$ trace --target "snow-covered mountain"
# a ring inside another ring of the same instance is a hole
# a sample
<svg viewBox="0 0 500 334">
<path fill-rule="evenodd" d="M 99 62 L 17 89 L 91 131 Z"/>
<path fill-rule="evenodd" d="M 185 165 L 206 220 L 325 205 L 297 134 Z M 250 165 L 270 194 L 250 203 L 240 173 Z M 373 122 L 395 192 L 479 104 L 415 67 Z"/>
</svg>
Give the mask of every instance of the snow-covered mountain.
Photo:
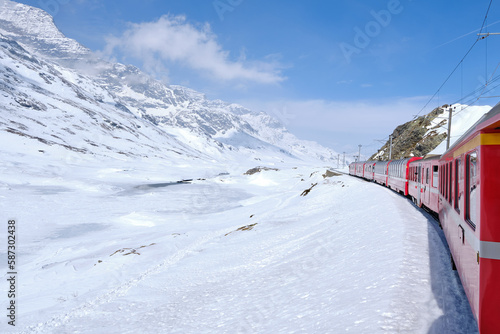
<svg viewBox="0 0 500 334">
<path fill-rule="evenodd" d="M 164 152 L 181 152 L 194 157 L 219 160 L 239 154 L 257 160 L 274 159 L 279 161 L 290 158 L 308 159 L 327 161 L 332 160 L 336 153 L 315 143 L 299 140 L 285 129 L 277 120 L 262 112 L 254 112 L 239 105 L 217 100 L 209 100 L 201 93 L 179 86 L 169 86 L 142 72 L 134 66 L 113 63 L 100 59 L 89 50 L 75 41 L 65 37 L 56 27 L 50 15 L 39 9 L 5 0 L 1 9 L 0 24 L 0 91 L 3 96 L 0 106 L 3 131 L 35 139 L 42 145 L 59 145 L 75 152 L 110 155 L 147 156 L 153 154 L 160 155 Z"/>
</svg>

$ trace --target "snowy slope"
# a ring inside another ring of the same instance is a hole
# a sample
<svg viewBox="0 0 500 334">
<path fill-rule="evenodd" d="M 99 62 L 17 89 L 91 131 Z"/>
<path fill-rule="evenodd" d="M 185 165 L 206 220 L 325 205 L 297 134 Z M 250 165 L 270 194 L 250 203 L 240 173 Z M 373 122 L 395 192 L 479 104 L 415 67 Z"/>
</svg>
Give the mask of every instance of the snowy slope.
<svg viewBox="0 0 500 334">
<path fill-rule="evenodd" d="M 195 150 L 169 135 L 164 130 L 117 107 L 113 97 L 90 79 L 75 72 L 37 59 L 14 41 L 0 34 L 0 92 L 2 99 L 0 103 L 0 135 L 2 139 L 2 151 L 13 156 L 42 156 L 46 162 L 56 164 L 66 161 L 76 164 L 78 160 L 100 160 L 104 158 L 123 160 L 153 158 L 167 159 L 176 164 L 186 160 L 207 161 L 208 155 Z"/>
</svg>

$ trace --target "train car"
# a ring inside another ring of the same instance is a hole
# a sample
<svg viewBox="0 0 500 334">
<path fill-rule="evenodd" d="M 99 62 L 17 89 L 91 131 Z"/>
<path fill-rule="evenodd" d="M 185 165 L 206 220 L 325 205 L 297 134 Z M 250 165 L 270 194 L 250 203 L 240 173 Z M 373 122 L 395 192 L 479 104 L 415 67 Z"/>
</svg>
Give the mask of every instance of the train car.
<svg viewBox="0 0 500 334">
<path fill-rule="evenodd" d="M 373 180 L 377 183 L 385 186 L 387 185 L 388 171 L 388 166 L 390 162 L 391 161 L 381 161 L 376 163 L 374 170 L 374 175 Z"/>
<path fill-rule="evenodd" d="M 362 162 L 354 162 L 349 165 L 349 173 L 352 175 L 357 176 L 363 178 L 364 176 L 365 161 L 360 161 Z"/>
<path fill-rule="evenodd" d="M 349 166 L 349 174 L 354 176 L 363 177 L 363 174 L 364 162 L 352 162 Z"/>
<path fill-rule="evenodd" d="M 364 178 L 368 180 L 373 180 L 374 178 L 374 173 L 375 169 L 376 161 L 367 161 L 364 165 Z"/>
<path fill-rule="evenodd" d="M 431 156 L 424 159 L 414 161 L 409 164 L 409 195 L 418 207 L 424 206 L 435 213 L 439 212 L 438 204 L 439 202 L 439 193 L 438 189 L 439 183 L 439 160 L 440 156 Z"/>
<path fill-rule="evenodd" d="M 387 174 L 388 172 L 387 181 L 387 186 L 392 189 L 401 193 L 406 196 L 408 195 L 408 186 L 409 168 L 409 164 L 414 161 L 423 159 L 419 157 L 411 157 L 413 158 L 408 158 L 396 160 L 392 160 L 388 165 Z"/>
<path fill-rule="evenodd" d="M 364 169 L 365 161 L 361 161 L 363 162 L 356 162 L 356 176 L 363 178 L 364 176 Z"/>
<path fill-rule="evenodd" d="M 355 173 L 356 165 L 353 161 L 353 163 L 350 163 L 349 166 L 349 175 L 351 175 L 355 176 Z"/>
<path fill-rule="evenodd" d="M 500 178 L 499 174 L 500 160 L 500 105 L 497 105 L 465 133 L 439 160 L 439 218 L 449 245 L 454 263 L 457 269 L 474 315 L 477 319 L 479 330 L 482 334 L 500 332 Z"/>
</svg>

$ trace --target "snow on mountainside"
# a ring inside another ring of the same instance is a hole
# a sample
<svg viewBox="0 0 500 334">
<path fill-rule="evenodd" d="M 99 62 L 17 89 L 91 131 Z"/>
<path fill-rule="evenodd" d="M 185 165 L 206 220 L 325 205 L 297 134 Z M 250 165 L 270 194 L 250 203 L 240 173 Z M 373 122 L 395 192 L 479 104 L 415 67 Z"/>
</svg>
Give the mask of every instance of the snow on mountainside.
<svg viewBox="0 0 500 334">
<path fill-rule="evenodd" d="M 98 111 L 105 115 L 121 115 L 135 124 L 146 121 L 155 126 L 155 131 L 167 134 L 190 146 L 191 150 L 199 150 L 217 159 L 228 152 L 239 152 L 261 161 L 263 154 L 281 160 L 288 158 L 310 159 L 328 161 L 335 157 L 336 153 L 313 142 L 301 141 L 287 131 L 279 122 L 263 112 L 254 112 L 239 105 L 217 100 L 209 100 L 201 93 L 179 86 L 168 86 L 144 73 L 134 66 L 110 63 L 100 59 L 75 41 L 67 38 L 57 29 L 50 15 L 41 10 L 7 0 L 1 9 L 0 30 L 4 47 L 1 52 L 7 52 L 9 61 L 2 61 L 2 71 L 16 79 L 4 75 L 2 90 L 8 91 L 14 101 L 22 98 L 28 101 L 25 106 L 17 101 L 17 107 L 32 109 L 41 104 L 50 109 L 38 95 L 51 96 L 44 91 L 57 92 L 58 98 L 75 108 L 94 112 Z M 23 84 L 22 92 L 17 90 L 11 80 Z M 16 68 L 20 62 L 25 69 L 23 74 Z M 48 89 L 56 81 L 60 90 Z M 107 119 L 117 127 L 121 123 Z M 1 103 L 0 108 L 8 108 L 8 104 Z M 93 128 L 87 128 L 91 133 Z"/>
<path fill-rule="evenodd" d="M 12 40 L 0 35 L 0 90 L 2 97 L 0 121 L 3 130 L 8 133 L 39 141 L 40 151 L 46 150 L 46 146 L 62 147 L 70 151 L 98 155 L 111 155 L 140 156 L 162 154 L 169 152 L 194 156 L 202 155 L 170 137 L 163 131 L 119 109 L 112 97 L 104 90 L 89 79 L 74 72 L 37 59 Z"/>
</svg>

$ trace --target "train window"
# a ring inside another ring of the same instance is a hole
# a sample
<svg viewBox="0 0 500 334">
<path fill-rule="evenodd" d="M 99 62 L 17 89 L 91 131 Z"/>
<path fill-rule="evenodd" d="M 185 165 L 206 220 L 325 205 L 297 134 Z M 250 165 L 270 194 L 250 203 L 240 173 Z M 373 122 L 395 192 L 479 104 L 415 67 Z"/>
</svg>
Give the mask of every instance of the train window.
<svg viewBox="0 0 500 334">
<path fill-rule="evenodd" d="M 451 162 L 447 165 L 449 165 L 449 171 L 448 188 L 448 198 L 450 205 L 452 202 L 452 162 Z"/>
<path fill-rule="evenodd" d="M 442 169 L 439 169 L 438 172 L 438 182 L 439 182 L 438 186 L 438 190 L 441 195 L 442 185 L 441 187 L 442 179 Z"/>
<path fill-rule="evenodd" d="M 477 223 L 479 222 L 479 212 L 478 208 L 479 196 L 479 183 L 477 178 L 478 174 L 478 161 L 477 152 L 473 152 L 467 156 L 466 165 L 466 187 L 465 191 L 466 195 L 466 220 L 475 228 Z"/>
<path fill-rule="evenodd" d="M 432 187 L 437 188 L 438 184 L 438 165 L 434 165 L 433 167 L 432 165 L 433 170 L 433 174 Z"/>
<path fill-rule="evenodd" d="M 429 168 L 426 168 L 426 184 L 429 184 Z"/>
<path fill-rule="evenodd" d="M 444 196 L 446 199 L 447 201 L 448 197 L 448 193 L 447 191 L 448 187 L 448 177 L 449 167 L 447 163 L 445 169 L 444 187 Z"/>
<path fill-rule="evenodd" d="M 446 165 L 442 165 L 443 167 L 443 176 L 442 181 L 443 185 L 441 186 L 443 186 L 442 191 L 443 196 L 446 197 L 446 182 L 447 176 L 446 169 Z"/>
<path fill-rule="evenodd" d="M 439 191 L 442 196 L 443 192 L 442 190 L 443 188 L 443 184 L 442 186 L 444 178 L 443 175 L 443 171 L 444 171 L 442 167 L 439 171 Z"/>
<path fill-rule="evenodd" d="M 461 165 L 461 161 L 462 160 L 459 159 L 455 160 L 455 177 L 454 198 L 454 207 L 457 212 L 460 213 L 460 207 L 459 203 L 461 198 L 460 189 L 460 185 Z"/>
<path fill-rule="evenodd" d="M 443 177 L 441 177 L 441 181 L 443 184 L 441 188 L 441 194 L 443 194 L 443 197 L 445 192 L 444 190 L 447 188 L 445 188 L 446 180 L 445 182 L 446 178 L 446 167 L 445 165 L 441 165 L 443 166 Z"/>
<path fill-rule="evenodd" d="M 442 165 L 443 169 L 442 182 L 442 191 L 443 197 L 445 197 L 446 181 L 446 166 L 444 165 Z"/>
</svg>

